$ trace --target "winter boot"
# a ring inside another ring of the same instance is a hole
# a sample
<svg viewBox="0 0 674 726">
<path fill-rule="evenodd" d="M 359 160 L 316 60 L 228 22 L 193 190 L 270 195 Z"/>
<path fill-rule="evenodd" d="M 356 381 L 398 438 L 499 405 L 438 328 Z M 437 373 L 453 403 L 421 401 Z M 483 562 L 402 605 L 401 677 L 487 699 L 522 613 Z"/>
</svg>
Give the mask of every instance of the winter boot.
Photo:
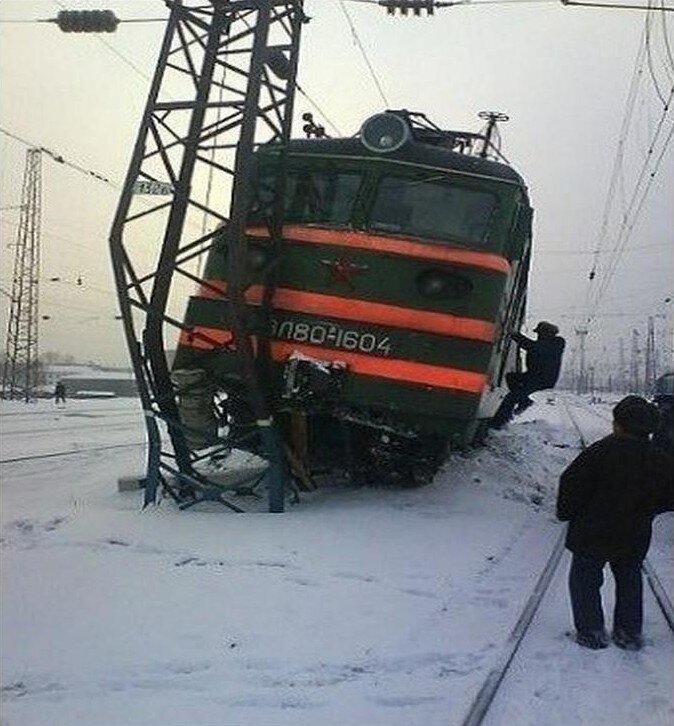
<svg viewBox="0 0 674 726">
<path fill-rule="evenodd" d="M 620 627 L 616 627 L 613 632 L 612 636 L 614 644 L 622 649 L 630 651 L 639 651 L 643 646 L 643 640 L 640 634 L 631 633 Z"/>
<path fill-rule="evenodd" d="M 577 643 L 583 647 L 595 650 L 607 648 L 609 644 L 609 639 L 608 634 L 603 630 L 598 631 L 577 631 L 575 639 Z"/>
</svg>

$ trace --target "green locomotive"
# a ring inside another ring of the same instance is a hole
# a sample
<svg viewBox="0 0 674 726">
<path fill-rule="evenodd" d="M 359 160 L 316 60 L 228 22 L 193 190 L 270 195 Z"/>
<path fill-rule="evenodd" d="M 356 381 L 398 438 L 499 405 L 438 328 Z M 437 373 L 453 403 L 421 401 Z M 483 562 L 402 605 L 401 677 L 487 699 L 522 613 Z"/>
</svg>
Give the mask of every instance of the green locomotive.
<svg viewBox="0 0 674 726">
<path fill-rule="evenodd" d="M 516 349 L 509 344 L 509 334 L 520 329 L 524 314 L 531 247 L 531 209 L 524 180 L 508 165 L 488 158 L 489 136 L 440 130 L 422 115 L 391 110 L 368 119 L 356 138 L 293 140 L 285 150 L 271 144 L 257 150 L 255 193 L 248 218 L 249 282 L 245 294 L 251 336 L 286 439 L 309 470 L 341 468 L 366 479 L 374 476 L 423 481 L 435 470 L 448 444 L 464 446 L 480 438 L 505 391 L 505 374 L 517 366 Z M 242 401 L 242 374 L 227 323 L 227 247 L 216 242 L 209 254 L 202 285 L 189 302 L 173 368 L 177 380 L 198 380 L 202 372 L 215 384 L 205 394 L 227 393 L 219 415 L 231 429 L 244 431 L 253 416 Z M 280 163 L 285 169 L 284 225 L 280 259 L 275 267 L 273 294 L 265 306 L 263 281 L 273 254 L 268 219 Z M 189 406 L 186 396 L 180 413 L 189 425 Z"/>
</svg>

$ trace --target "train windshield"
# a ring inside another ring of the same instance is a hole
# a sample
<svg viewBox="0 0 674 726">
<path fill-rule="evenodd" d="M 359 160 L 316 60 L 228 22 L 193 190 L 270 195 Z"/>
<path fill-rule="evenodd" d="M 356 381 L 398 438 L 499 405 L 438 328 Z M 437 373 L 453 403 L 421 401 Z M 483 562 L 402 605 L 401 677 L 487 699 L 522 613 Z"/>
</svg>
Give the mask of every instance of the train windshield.
<svg viewBox="0 0 674 726">
<path fill-rule="evenodd" d="M 396 177 L 385 177 L 379 185 L 370 215 L 369 229 L 429 238 L 463 241 L 484 245 L 496 205 L 496 196 L 489 192 L 451 185 L 445 182 Z"/>
<path fill-rule="evenodd" d="M 338 226 L 350 224 L 354 205 L 362 180 L 362 174 L 331 169 L 307 169 L 305 170 L 290 170 L 286 180 L 285 208 L 284 217 L 287 222 L 317 223 Z M 271 214 L 275 183 L 275 175 L 271 173 L 259 177 L 256 198 L 250 213 L 251 218 L 261 218 Z"/>
</svg>

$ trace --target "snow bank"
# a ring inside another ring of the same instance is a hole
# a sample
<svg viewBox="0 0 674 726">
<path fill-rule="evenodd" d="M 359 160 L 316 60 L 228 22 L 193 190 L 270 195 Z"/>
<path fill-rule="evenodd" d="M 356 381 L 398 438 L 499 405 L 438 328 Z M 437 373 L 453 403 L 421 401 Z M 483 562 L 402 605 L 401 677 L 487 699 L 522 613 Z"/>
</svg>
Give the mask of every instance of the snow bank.
<svg viewBox="0 0 674 726">
<path fill-rule="evenodd" d="M 561 528 L 550 514 L 559 470 L 574 454 L 575 438 L 558 405 L 541 404 L 510 428 L 493 436 L 485 449 L 454 455 L 430 486 L 415 490 L 326 488 L 305 497 L 284 515 L 233 514 L 211 503 L 180 513 L 169 499 L 141 513 L 139 492 L 117 493 L 116 477 L 142 471 L 145 456 L 141 447 L 2 465 L 2 670 L 3 726 L 49 726 L 82 723 L 88 726 L 214 724 L 266 725 L 458 724 L 494 660 Z M 66 413 L 46 409 L 33 417 L 2 405 L 4 447 L 25 453 L 67 449 L 75 439 L 82 447 L 143 437 L 141 416 L 124 401 L 69 402 Z M 670 690 L 651 674 L 662 703 L 652 706 L 653 725 L 673 706 Z M 568 617 L 556 616 L 545 632 L 556 639 L 568 626 Z M 564 710 L 558 692 L 548 692 L 544 706 Z M 674 646 L 662 656 L 674 662 Z"/>
</svg>

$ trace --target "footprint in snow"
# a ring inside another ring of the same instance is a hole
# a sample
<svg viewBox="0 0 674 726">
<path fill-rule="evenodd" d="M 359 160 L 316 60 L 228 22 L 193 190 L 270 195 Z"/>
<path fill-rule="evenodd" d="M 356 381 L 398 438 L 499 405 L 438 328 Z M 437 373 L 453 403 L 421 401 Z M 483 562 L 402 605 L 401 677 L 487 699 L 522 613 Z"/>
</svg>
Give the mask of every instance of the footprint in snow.
<svg viewBox="0 0 674 726">
<path fill-rule="evenodd" d="M 175 567 L 181 567 L 189 565 L 201 567 L 205 566 L 208 564 L 205 560 L 192 556 L 187 556 L 173 563 Z"/>
<path fill-rule="evenodd" d="M 420 597 L 432 599 L 438 599 L 439 597 L 437 594 L 429 591 L 420 590 L 416 589 L 399 589 L 399 592 L 417 597 Z"/>
<path fill-rule="evenodd" d="M 318 582 L 299 577 L 290 576 L 284 578 L 286 581 L 303 586 L 316 587 L 320 587 L 320 584 Z"/>
<path fill-rule="evenodd" d="M 357 573 L 347 572 L 335 572 L 332 576 L 344 579 L 352 580 L 369 583 L 375 583 L 379 581 L 376 577 L 368 575 L 362 575 Z"/>
<path fill-rule="evenodd" d="M 382 706 L 399 708 L 409 706 L 416 706 L 428 703 L 438 702 L 442 700 L 442 698 L 430 696 L 402 696 L 400 697 L 380 697 L 373 699 L 374 702 Z"/>
<path fill-rule="evenodd" d="M 268 708 L 291 709 L 304 709 L 317 708 L 326 704 L 299 698 L 276 698 L 269 696 L 259 696 L 255 695 L 242 698 L 229 702 L 229 706 L 237 708 Z"/>
</svg>

